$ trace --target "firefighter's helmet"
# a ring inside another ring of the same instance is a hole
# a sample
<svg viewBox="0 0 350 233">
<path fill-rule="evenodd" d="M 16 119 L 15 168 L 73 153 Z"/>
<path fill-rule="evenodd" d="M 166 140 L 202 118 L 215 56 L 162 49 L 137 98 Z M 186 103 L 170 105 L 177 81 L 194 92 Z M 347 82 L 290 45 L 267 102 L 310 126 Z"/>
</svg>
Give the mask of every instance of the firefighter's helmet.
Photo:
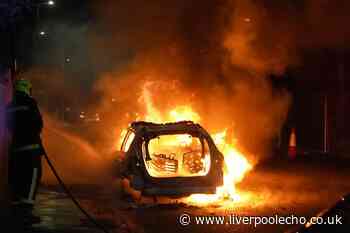
<svg viewBox="0 0 350 233">
<path fill-rule="evenodd" d="M 25 79 L 18 79 L 17 81 L 16 79 L 15 86 L 15 90 L 18 91 L 26 93 L 27 95 L 31 95 L 31 93 L 32 85 L 30 81 Z"/>
</svg>

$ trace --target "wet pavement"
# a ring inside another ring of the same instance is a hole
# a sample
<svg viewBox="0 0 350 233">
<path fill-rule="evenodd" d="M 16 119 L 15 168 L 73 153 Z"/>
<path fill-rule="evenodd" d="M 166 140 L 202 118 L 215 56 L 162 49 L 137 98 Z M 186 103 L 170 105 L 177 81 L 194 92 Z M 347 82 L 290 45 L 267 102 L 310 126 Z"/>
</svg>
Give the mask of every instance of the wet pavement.
<svg viewBox="0 0 350 233">
<path fill-rule="evenodd" d="M 63 193 L 51 190 L 44 188 L 46 189 L 41 189 L 37 197 L 34 214 L 41 217 L 41 223 L 30 226 L 24 227 L 14 221 L 6 227 L 12 232 L 35 233 L 100 233 L 105 231 L 98 228 L 86 218 L 68 197 L 68 196 Z M 103 210 L 99 209 L 96 200 L 79 197 L 79 201 L 83 207 L 85 209 L 110 233 L 125 233 L 132 232 L 121 216 L 117 214 L 117 210 L 109 211 L 105 207 Z"/>
<path fill-rule="evenodd" d="M 93 233 L 102 232 L 97 230 L 90 226 L 84 225 L 84 217 L 68 198 L 62 194 L 45 190 L 43 190 L 38 194 L 36 207 L 33 213 L 37 216 L 40 216 L 42 220 L 40 224 L 36 224 L 30 227 L 25 227 L 20 224 L 16 223 L 15 220 L 8 227 L 11 232 L 38 233 L 82 233 L 86 232 Z"/>
<path fill-rule="evenodd" d="M 86 210 L 97 218 L 99 222 L 108 228 L 109 232 L 126 233 L 130 232 L 141 233 L 173 232 L 210 233 L 214 232 L 259 233 L 272 233 L 283 232 L 293 226 L 281 225 L 262 225 L 255 228 L 251 226 L 242 224 L 232 225 L 197 225 L 181 226 L 178 221 L 181 214 L 186 213 L 192 216 L 213 215 L 218 216 L 232 214 L 243 216 L 256 216 L 291 215 L 304 216 L 308 218 L 316 214 L 322 209 L 330 206 L 342 195 L 350 191 L 350 186 L 349 182 L 350 174 L 348 163 L 331 163 L 327 161 L 319 162 L 307 161 L 287 162 L 274 165 L 258 165 L 245 179 L 239 186 L 240 191 L 254 195 L 246 203 L 234 205 L 230 208 L 213 206 L 205 207 L 197 207 L 180 204 L 162 205 L 158 204 L 133 206 L 122 200 L 115 192 L 112 185 L 104 190 L 96 188 L 73 188 L 73 193 Z M 41 189 L 38 198 L 35 214 L 42 217 L 42 222 L 22 232 L 31 233 L 95 233 L 103 231 L 96 228 L 84 217 L 67 196 L 59 191 L 57 187 Z M 12 233 L 21 231 L 8 231 Z"/>
<path fill-rule="evenodd" d="M 89 232 L 93 233 L 96 232 L 100 232 L 90 227 L 85 226 L 81 223 L 84 217 L 80 212 L 74 205 L 71 200 L 67 198 L 64 194 L 56 193 L 57 192 L 42 191 L 38 197 L 36 210 L 34 211 L 35 215 L 40 216 L 42 220 L 41 224 L 34 225 L 31 232 L 57 232 L 61 233 L 70 232 L 74 233 L 77 232 Z"/>
</svg>

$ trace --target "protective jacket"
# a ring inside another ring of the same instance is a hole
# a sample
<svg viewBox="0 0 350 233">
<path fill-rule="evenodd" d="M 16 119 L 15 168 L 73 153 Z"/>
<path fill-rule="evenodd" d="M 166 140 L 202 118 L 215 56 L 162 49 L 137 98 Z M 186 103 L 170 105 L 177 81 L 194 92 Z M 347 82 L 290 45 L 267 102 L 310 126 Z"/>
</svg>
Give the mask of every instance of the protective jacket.
<svg viewBox="0 0 350 233">
<path fill-rule="evenodd" d="M 43 126 L 43 122 L 42 117 L 38 108 L 36 101 L 30 96 L 23 92 L 16 91 L 14 95 L 13 101 L 8 105 L 7 110 L 7 124 L 9 128 L 10 133 L 12 134 L 11 153 L 20 154 L 24 153 L 27 155 L 41 155 L 44 153 L 43 149 L 40 135 L 42 131 Z"/>
</svg>

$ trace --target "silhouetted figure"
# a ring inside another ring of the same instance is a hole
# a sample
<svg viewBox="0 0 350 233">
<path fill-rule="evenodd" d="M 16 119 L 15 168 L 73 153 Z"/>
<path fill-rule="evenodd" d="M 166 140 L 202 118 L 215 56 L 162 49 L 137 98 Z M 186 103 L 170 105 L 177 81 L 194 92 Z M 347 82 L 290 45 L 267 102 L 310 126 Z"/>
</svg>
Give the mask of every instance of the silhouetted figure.
<svg viewBox="0 0 350 233">
<path fill-rule="evenodd" d="M 27 223 L 35 223 L 40 222 L 40 218 L 33 215 L 32 212 L 37 191 L 41 179 L 42 171 L 41 157 L 44 153 L 40 137 L 43 126 L 43 121 L 36 102 L 31 96 L 31 83 L 23 79 L 15 81 L 15 90 L 12 102 L 7 106 L 8 124 L 9 130 L 12 135 L 12 141 L 10 147 L 9 178 L 9 182 L 12 193 L 14 212 L 16 216 L 20 217 Z"/>
</svg>

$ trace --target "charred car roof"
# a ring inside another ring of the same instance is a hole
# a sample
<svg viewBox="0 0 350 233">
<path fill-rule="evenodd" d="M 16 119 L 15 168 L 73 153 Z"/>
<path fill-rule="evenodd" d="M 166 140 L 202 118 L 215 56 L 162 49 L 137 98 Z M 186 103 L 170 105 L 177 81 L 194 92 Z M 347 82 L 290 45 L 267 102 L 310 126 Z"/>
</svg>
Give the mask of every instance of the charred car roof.
<svg viewBox="0 0 350 233">
<path fill-rule="evenodd" d="M 131 129 L 135 131 L 142 132 L 145 134 L 152 134 L 156 135 L 169 134 L 176 134 L 187 133 L 195 135 L 202 134 L 207 134 L 205 130 L 198 124 L 191 121 L 183 121 L 171 123 L 167 123 L 161 124 L 154 123 L 141 121 L 136 121 L 138 122 L 133 122 L 130 127 Z"/>
</svg>

